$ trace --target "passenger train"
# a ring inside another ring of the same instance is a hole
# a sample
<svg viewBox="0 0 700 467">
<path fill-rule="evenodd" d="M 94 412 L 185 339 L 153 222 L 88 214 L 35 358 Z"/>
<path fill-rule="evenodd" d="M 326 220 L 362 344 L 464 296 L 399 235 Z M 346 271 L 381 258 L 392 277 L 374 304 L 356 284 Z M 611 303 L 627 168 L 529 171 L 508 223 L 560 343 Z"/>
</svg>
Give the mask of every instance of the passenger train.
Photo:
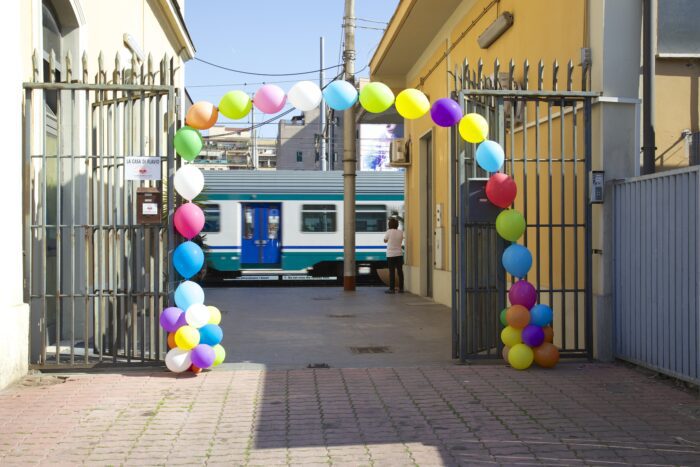
<svg viewBox="0 0 700 467">
<path fill-rule="evenodd" d="M 237 277 L 243 274 L 275 274 L 292 273 L 320 277 L 334 276 L 340 279 L 343 274 L 343 172 L 279 171 L 204 171 L 205 185 L 202 199 L 205 215 L 204 239 L 206 255 L 207 277 Z M 358 275 L 375 274 L 376 269 L 386 267 L 385 245 L 383 239 L 389 216 L 395 216 L 403 220 L 404 172 L 358 172 L 356 179 L 356 262 Z"/>
</svg>

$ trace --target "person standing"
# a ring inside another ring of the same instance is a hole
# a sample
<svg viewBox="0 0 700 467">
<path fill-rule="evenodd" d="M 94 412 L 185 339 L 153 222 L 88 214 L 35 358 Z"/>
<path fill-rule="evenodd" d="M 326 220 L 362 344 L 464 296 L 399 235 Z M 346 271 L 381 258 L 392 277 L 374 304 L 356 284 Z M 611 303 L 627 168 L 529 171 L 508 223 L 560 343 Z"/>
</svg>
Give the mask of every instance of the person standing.
<svg viewBox="0 0 700 467">
<path fill-rule="evenodd" d="M 404 236 L 402 230 L 398 229 L 399 225 L 398 219 L 392 217 L 388 221 L 388 229 L 385 234 L 384 241 L 387 245 L 387 249 L 386 254 L 389 271 L 390 281 L 389 288 L 385 293 L 392 294 L 396 292 L 395 283 L 395 273 L 398 273 L 399 285 L 398 292 L 403 294 L 404 290 L 403 261 L 403 257 L 402 244 Z"/>
</svg>

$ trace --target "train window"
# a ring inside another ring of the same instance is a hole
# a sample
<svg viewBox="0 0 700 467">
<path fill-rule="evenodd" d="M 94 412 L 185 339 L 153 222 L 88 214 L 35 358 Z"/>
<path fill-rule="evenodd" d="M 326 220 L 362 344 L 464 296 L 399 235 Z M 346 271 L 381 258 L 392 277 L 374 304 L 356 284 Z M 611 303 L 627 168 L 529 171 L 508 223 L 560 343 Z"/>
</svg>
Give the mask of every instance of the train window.
<svg viewBox="0 0 700 467">
<path fill-rule="evenodd" d="M 356 205 L 356 232 L 384 232 L 386 229 L 387 216 L 386 209 L 386 205 Z"/>
<path fill-rule="evenodd" d="M 244 210 L 244 239 L 249 240 L 253 238 L 254 234 L 254 210 L 250 207 L 246 207 Z"/>
<path fill-rule="evenodd" d="M 336 232 L 336 206 L 331 204 L 329 205 L 317 205 L 302 205 L 302 232 Z"/>
<path fill-rule="evenodd" d="M 220 232 L 220 206 L 217 204 L 207 204 L 203 206 L 203 210 L 205 217 L 205 223 L 202 232 Z"/>
</svg>

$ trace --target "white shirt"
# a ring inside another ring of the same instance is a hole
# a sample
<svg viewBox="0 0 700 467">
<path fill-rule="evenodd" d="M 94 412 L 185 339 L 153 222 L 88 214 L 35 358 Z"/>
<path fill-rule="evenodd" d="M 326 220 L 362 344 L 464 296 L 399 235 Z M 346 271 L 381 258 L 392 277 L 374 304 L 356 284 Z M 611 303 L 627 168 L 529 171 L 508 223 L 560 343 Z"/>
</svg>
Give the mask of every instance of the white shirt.
<svg viewBox="0 0 700 467">
<path fill-rule="evenodd" d="M 403 239 L 403 231 L 398 229 L 390 229 L 385 233 L 384 240 L 387 245 L 386 257 L 395 257 L 404 255 L 401 248 Z"/>
</svg>

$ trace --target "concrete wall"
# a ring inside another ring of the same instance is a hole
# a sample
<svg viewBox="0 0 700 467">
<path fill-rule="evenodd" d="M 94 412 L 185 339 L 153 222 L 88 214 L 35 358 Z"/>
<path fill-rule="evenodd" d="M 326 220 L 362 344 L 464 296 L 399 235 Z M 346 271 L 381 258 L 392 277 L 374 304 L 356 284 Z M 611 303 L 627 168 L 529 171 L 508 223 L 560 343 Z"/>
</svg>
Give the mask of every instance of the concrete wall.
<svg viewBox="0 0 700 467">
<path fill-rule="evenodd" d="M 308 112 L 304 112 L 304 121 L 297 123 L 293 123 L 289 120 L 281 120 L 278 127 L 277 166 L 278 170 L 320 170 L 321 166 L 320 161 L 316 161 L 315 137 L 320 131 L 319 127 L 320 109 L 316 108 Z M 342 132 L 343 112 L 334 112 L 340 123 L 335 127 L 334 149 L 338 156 L 333 170 L 342 170 L 342 159 L 343 137 Z M 302 151 L 302 162 L 297 162 L 296 153 Z M 334 154 L 329 151 L 331 160 Z M 329 159 L 329 171 L 332 166 Z"/>
</svg>

